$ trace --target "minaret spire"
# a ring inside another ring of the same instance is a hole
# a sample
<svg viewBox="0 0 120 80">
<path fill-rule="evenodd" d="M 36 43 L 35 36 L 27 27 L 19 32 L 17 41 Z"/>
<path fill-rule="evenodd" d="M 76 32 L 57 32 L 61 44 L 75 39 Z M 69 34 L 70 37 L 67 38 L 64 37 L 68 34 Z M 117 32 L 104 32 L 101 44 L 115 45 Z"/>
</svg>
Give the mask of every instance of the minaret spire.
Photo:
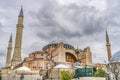
<svg viewBox="0 0 120 80">
<path fill-rule="evenodd" d="M 109 45 L 109 37 L 107 32 L 107 28 L 106 30 L 106 43 L 107 41 Z"/>
<path fill-rule="evenodd" d="M 9 42 L 12 42 L 12 32 L 9 40 Z"/>
<path fill-rule="evenodd" d="M 107 28 L 106 30 L 106 44 L 108 56 L 108 61 L 110 61 L 111 57 L 111 47 L 108 34 L 107 32 Z"/>
<path fill-rule="evenodd" d="M 11 65 L 11 59 L 12 47 L 12 34 L 11 34 L 8 45 L 7 55 L 6 62 L 6 67 L 10 67 Z"/>
<path fill-rule="evenodd" d="M 23 27 L 23 17 L 24 19 L 23 13 L 23 9 L 22 6 L 18 17 L 17 29 L 16 34 L 15 46 L 12 60 L 12 65 L 13 67 L 19 64 L 19 62 L 20 64 L 22 60 L 21 55 L 22 39 Z"/>
<path fill-rule="evenodd" d="M 20 9 L 19 17 L 24 17 L 23 12 L 23 6 L 21 6 L 21 11 Z"/>
</svg>

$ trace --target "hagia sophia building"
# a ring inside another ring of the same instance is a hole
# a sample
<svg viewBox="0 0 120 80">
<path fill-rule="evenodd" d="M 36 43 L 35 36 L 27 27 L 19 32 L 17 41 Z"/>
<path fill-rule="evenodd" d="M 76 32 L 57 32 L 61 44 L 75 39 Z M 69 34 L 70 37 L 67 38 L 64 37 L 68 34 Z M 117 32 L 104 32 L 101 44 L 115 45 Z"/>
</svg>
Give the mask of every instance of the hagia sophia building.
<svg viewBox="0 0 120 80">
<path fill-rule="evenodd" d="M 23 61 L 22 58 L 21 54 L 22 42 L 22 38 L 24 26 L 23 24 L 24 20 L 23 8 L 21 7 L 20 13 L 19 13 L 17 26 L 16 33 L 15 45 L 14 49 L 12 47 L 13 42 L 12 39 L 12 35 L 11 33 L 10 39 L 8 43 L 8 47 L 6 59 L 6 65 L 5 67 L 1 69 L 1 71 L 3 74 L 6 73 L 10 73 L 14 72 L 15 69 L 21 67 L 21 66 L 25 66 L 29 68 L 33 71 L 39 71 L 42 67 L 42 69 L 46 69 L 47 67 L 48 62 L 52 62 L 50 64 L 51 68 L 60 63 L 62 63 L 70 67 L 71 67 L 72 62 L 73 63 L 78 62 L 83 66 L 91 66 L 92 64 L 92 54 L 89 47 L 85 48 L 84 50 L 78 49 L 76 49 L 71 45 L 60 40 L 56 40 L 49 43 L 44 46 L 43 46 L 42 50 L 34 51 L 29 54 L 27 58 L 26 56 Z M 11 51 L 13 50 L 14 50 L 15 51 Z M 13 54 L 11 53 L 13 52 Z"/>
</svg>

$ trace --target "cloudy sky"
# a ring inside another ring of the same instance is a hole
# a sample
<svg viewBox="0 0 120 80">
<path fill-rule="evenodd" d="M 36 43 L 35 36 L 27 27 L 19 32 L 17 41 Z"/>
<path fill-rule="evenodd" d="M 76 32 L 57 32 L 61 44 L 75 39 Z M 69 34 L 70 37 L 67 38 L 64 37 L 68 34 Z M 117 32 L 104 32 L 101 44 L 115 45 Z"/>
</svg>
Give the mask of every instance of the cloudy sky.
<svg viewBox="0 0 120 80">
<path fill-rule="evenodd" d="M 22 54 L 23 58 L 27 56 L 28 56 L 28 54 L 37 50 L 41 50 L 43 46 L 54 40 L 57 40 L 58 36 L 64 41 L 72 45 L 77 49 L 77 45 L 80 49 L 83 49 L 89 46 L 91 49 L 93 59 L 93 63 L 101 62 L 102 64 L 106 59 L 107 61 L 107 56 L 105 42 L 105 36 L 106 26 L 108 29 L 108 31 L 111 43 L 112 50 L 112 54 L 120 50 L 119 48 L 120 44 L 120 15 L 119 16 L 120 10 L 120 0 L 22 0 L 10 0 L 12 1 L 6 0 L 0 0 L 0 67 L 5 67 L 7 48 L 9 39 L 11 32 L 13 36 L 13 46 L 14 48 L 14 43 L 16 31 L 16 26 L 18 18 L 19 10 L 20 12 L 21 5 L 23 5 L 24 11 L 24 28 L 23 35 Z"/>
</svg>

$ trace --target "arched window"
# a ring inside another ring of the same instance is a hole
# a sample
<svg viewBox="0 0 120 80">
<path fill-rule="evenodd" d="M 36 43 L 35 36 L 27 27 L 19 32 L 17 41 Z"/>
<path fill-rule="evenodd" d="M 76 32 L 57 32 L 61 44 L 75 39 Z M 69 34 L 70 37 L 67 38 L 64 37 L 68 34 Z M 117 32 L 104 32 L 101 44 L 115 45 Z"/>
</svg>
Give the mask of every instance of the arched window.
<svg viewBox="0 0 120 80">
<path fill-rule="evenodd" d="M 66 53 L 66 61 L 69 62 L 75 62 L 76 60 L 75 56 L 71 53 L 67 52 Z"/>
</svg>

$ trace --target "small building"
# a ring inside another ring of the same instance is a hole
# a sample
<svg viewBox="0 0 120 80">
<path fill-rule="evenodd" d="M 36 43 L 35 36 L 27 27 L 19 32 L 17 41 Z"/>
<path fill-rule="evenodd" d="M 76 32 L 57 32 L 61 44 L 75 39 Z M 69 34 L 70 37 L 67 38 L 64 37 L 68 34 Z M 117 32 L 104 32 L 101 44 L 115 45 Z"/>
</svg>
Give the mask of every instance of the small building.
<svg viewBox="0 0 120 80">
<path fill-rule="evenodd" d="M 120 80 L 120 51 L 119 51 L 115 53 L 110 60 L 110 61 L 107 66 L 109 79 L 112 80 Z"/>
</svg>

